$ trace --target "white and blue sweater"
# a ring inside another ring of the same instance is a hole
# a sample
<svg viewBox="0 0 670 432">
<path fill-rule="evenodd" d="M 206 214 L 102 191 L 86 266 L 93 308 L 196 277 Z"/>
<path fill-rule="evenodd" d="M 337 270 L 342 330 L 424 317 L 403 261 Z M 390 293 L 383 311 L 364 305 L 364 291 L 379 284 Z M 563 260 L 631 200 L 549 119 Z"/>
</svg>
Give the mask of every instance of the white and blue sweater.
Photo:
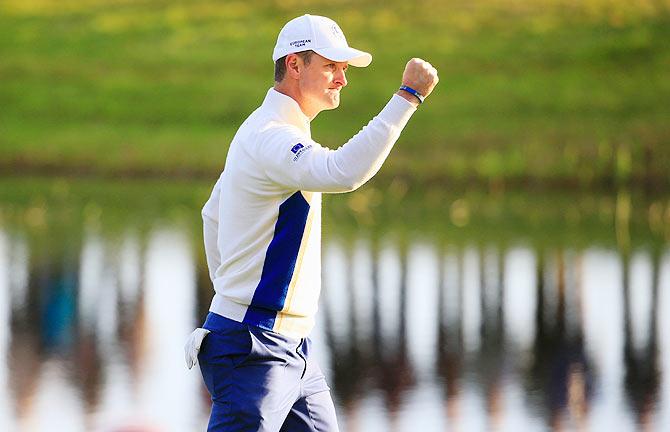
<svg viewBox="0 0 670 432">
<path fill-rule="evenodd" d="M 232 140 L 224 169 L 202 211 L 206 257 L 215 292 L 210 311 L 231 319 L 297 338 L 306 337 L 314 324 L 321 284 L 321 192 L 339 193 L 355 190 L 371 178 L 380 168 L 410 117 L 415 111 L 414 105 L 395 94 L 378 115 L 344 145 L 335 150 L 325 148 L 311 139 L 309 119 L 292 98 L 270 88 L 262 105 L 245 120 Z"/>
</svg>

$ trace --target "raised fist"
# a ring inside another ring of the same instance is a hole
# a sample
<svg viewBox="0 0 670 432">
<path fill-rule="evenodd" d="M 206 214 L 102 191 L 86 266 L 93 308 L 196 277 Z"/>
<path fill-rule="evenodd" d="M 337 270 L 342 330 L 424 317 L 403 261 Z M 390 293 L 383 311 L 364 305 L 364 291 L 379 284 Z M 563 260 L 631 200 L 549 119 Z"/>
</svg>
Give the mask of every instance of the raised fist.
<svg viewBox="0 0 670 432">
<path fill-rule="evenodd" d="M 439 80 L 437 70 L 428 62 L 418 58 L 412 58 L 407 64 L 404 71 L 402 79 L 402 84 L 415 90 L 425 97 L 427 97 L 433 90 Z"/>
</svg>

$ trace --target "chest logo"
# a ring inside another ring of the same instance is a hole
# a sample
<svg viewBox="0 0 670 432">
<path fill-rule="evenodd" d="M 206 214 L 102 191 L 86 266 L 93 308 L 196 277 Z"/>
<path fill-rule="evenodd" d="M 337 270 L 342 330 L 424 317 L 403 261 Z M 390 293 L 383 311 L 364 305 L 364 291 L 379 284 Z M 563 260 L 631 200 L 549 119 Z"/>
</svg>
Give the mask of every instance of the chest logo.
<svg viewBox="0 0 670 432">
<path fill-rule="evenodd" d="M 291 148 L 291 152 L 296 156 L 292 157 L 294 162 L 298 160 L 301 155 L 312 147 L 312 145 L 310 144 L 306 146 L 301 143 L 298 143 Z"/>
<path fill-rule="evenodd" d="M 304 146 L 302 143 L 298 143 L 291 148 L 291 152 L 295 154 L 297 154 L 300 150 L 304 148 Z"/>
</svg>

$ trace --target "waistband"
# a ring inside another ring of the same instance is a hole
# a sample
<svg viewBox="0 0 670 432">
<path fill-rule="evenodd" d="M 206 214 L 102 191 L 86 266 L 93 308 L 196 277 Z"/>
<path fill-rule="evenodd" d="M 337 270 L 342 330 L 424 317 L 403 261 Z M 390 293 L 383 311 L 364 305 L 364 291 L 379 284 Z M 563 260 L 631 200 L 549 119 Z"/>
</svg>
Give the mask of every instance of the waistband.
<svg viewBox="0 0 670 432">
<path fill-rule="evenodd" d="M 291 345 L 300 344 L 303 340 L 309 338 L 296 338 L 288 336 L 266 329 L 245 323 L 236 321 L 232 319 L 225 317 L 210 311 L 208 314 L 202 327 L 216 333 L 222 333 L 242 330 L 250 332 L 265 342 L 272 341 L 275 343 L 281 343 Z"/>
<path fill-rule="evenodd" d="M 220 331 L 228 329 L 248 329 L 249 325 L 236 321 L 220 315 L 213 312 L 209 312 L 202 327 L 208 330 L 213 331 Z"/>
</svg>

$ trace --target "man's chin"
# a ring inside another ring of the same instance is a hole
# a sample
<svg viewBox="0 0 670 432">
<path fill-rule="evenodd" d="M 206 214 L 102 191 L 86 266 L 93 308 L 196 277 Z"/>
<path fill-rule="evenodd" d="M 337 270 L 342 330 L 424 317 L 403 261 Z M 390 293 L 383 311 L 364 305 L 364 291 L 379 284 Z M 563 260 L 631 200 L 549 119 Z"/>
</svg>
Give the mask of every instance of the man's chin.
<svg viewBox="0 0 670 432">
<path fill-rule="evenodd" d="M 325 108 L 329 110 L 330 110 L 338 108 L 340 104 L 340 99 L 339 94 L 338 96 L 332 99 L 331 100 L 328 108 Z"/>
</svg>

